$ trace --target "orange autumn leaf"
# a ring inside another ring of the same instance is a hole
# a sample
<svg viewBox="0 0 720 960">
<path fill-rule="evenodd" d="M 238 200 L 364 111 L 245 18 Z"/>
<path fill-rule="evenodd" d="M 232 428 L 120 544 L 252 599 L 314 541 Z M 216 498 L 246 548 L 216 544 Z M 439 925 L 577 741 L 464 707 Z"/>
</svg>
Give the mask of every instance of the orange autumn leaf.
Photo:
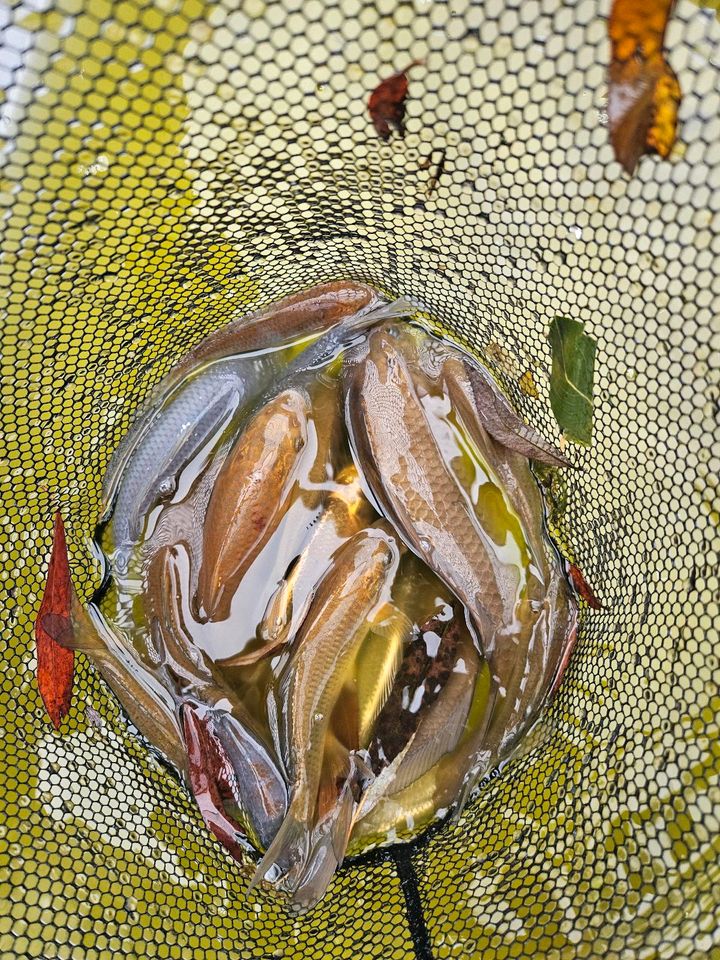
<svg viewBox="0 0 720 960">
<path fill-rule="evenodd" d="M 614 0 L 609 21 L 609 32 L 611 43 L 611 62 L 609 71 L 608 118 L 611 139 L 616 157 L 628 173 L 632 173 L 643 153 L 656 152 L 665 159 L 675 143 L 680 90 L 676 76 L 664 57 L 663 44 L 668 20 L 674 0 Z"/>
<path fill-rule="evenodd" d="M 59 727 L 62 719 L 69 711 L 72 695 L 74 668 L 74 652 L 57 643 L 43 626 L 45 617 L 50 615 L 69 621 L 72 592 L 72 585 L 64 527 L 60 512 L 55 514 L 53 547 L 48 569 L 45 589 L 35 624 L 37 668 L 37 685 L 48 715 L 55 727 Z"/>
</svg>

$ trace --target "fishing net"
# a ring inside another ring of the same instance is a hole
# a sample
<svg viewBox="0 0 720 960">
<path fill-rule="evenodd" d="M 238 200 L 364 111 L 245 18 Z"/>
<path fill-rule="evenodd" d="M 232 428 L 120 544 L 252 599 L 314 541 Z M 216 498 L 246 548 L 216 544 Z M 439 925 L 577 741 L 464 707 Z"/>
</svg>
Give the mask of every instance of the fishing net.
<svg viewBox="0 0 720 960">
<path fill-rule="evenodd" d="M 606 19 L 591 0 L 511 0 L 396 3 L 236 0 L 27 0 L 2 7 L 0 198 L 5 216 L 0 291 L 3 322 L 0 551 L 3 622 L 0 691 L 0 958 L 316 958 L 719 957 L 720 832 L 718 644 L 720 332 L 717 321 L 720 194 L 720 26 L 713 11 L 679 0 L 666 41 L 683 90 L 679 141 L 668 163 L 646 157 L 630 180 L 613 160 L 605 124 Z M 84 598 L 101 576 L 89 547 L 105 465 L 139 405 L 173 363 L 214 328 L 294 290 L 340 277 L 358 279 L 413 298 L 483 355 L 527 420 L 557 440 L 548 400 L 549 322 L 557 312 L 582 320 L 598 345 L 593 446 L 569 450 L 576 466 L 552 487 L 558 537 L 604 601 L 602 611 L 584 613 L 579 644 L 559 695 L 510 764 L 486 783 L 458 823 L 443 825 L 413 843 L 372 853 L 344 867 L 317 909 L 294 918 L 266 893 L 244 897 L 247 876 L 209 835 L 188 792 L 131 731 L 108 687 L 80 655 L 73 708 L 59 733 L 52 730 L 35 687 L 32 624 L 40 599 L 57 504 L 66 518 L 74 575 Z M 413 61 L 405 136 L 383 145 L 373 130 L 365 105 L 377 81 Z"/>
</svg>

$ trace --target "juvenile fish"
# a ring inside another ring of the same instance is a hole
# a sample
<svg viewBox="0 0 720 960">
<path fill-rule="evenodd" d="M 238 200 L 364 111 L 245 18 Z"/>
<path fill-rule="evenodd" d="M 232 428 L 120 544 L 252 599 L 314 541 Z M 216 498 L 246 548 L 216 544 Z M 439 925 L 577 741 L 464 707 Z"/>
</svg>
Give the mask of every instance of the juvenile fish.
<svg viewBox="0 0 720 960">
<path fill-rule="evenodd" d="M 279 686 L 279 700 L 283 704 L 285 720 L 283 730 L 284 757 L 291 784 L 290 804 L 286 818 L 256 872 L 253 884 L 259 882 L 275 863 L 285 876 L 286 889 L 299 894 L 304 903 L 316 900 L 325 890 L 318 881 L 310 883 L 306 871 L 313 861 L 311 843 L 326 740 L 331 715 L 361 644 L 372 624 L 387 615 L 391 586 L 397 570 L 401 549 L 396 537 L 383 521 L 354 535 L 336 554 L 333 565 L 318 589 L 294 646 L 294 652 L 283 672 Z M 355 782 L 343 791 L 325 833 L 332 835 L 332 842 L 324 845 L 325 857 L 331 857 L 333 869 L 313 870 L 313 874 L 327 879 L 341 861 L 359 781 L 366 772 L 353 754 L 349 776 Z"/>
<path fill-rule="evenodd" d="M 290 496 L 308 439 L 309 401 L 307 395 L 296 390 L 286 390 L 267 403 L 249 422 L 227 457 L 218 475 L 208 503 L 204 524 L 202 564 L 200 568 L 196 601 L 200 618 L 215 620 L 227 619 L 233 594 L 244 574 L 280 521 L 290 501 Z"/>
<path fill-rule="evenodd" d="M 521 524 L 524 536 L 532 557 L 532 572 L 528 579 L 528 602 L 520 603 L 518 621 L 520 628 L 510 642 L 496 644 L 493 654 L 493 670 L 502 680 L 504 695 L 498 699 L 490 724 L 485 734 L 485 745 L 493 751 L 490 762 L 495 763 L 510 751 L 537 710 L 556 672 L 568 637 L 575 628 L 576 604 L 568 586 L 559 555 L 544 533 L 544 508 L 539 486 L 532 473 L 526 455 L 508 448 L 489 435 L 479 404 L 477 391 L 473 390 L 469 363 L 459 362 L 445 346 L 441 370 L 444 383 L 460 422 L 475 446 L 477 454 L 496 474 Z"/>
</svg>

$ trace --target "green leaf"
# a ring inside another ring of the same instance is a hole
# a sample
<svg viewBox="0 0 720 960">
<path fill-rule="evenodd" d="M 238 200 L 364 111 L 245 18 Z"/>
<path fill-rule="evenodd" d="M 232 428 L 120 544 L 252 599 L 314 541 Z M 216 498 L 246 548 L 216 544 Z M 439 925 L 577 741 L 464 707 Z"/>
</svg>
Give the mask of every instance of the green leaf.
<svg viewBox="0 0 720 960">
<path fill-rule="evenodd" d="M 550 400 L 552 409 L 557 421 L 567 438 L 581 444 L 591 443 L 593 382 L 596 345 L 594 340 L 583 332 L 583 323 L 566 317 L 556 316 L 550 326 L 549 336 L 552 354 L 552 369 L 550 383 Z"/>
</svg>

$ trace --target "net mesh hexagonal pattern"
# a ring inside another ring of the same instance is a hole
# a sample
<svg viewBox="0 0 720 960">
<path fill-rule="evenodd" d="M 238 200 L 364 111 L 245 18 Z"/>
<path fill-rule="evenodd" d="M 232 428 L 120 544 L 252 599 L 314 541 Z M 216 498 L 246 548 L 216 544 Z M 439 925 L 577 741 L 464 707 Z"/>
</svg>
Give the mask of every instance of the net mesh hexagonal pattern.
<svg viewBox="0 0 720 960">
<path fill-rule="evenodd" d="M 0 293 L 3 323 L 0 551 L 3 669 L 0 681 L 0 958 L 319 958 L 718 957 L 720 775 L 718 637 L 720 334 L 716 315 L 720 285 L 720 26 L 713 11 L 679 0 L 668 34 L 669 57 L 683 88 L 680 141 L 668 163 L 646 157 L 630 180 L 613 160 L 603 116 L 607 21 L 591 0 L 381 1 L 25 0 L 2 7 L 4 53 L 0 57 L 0 198 L 5 218 Z M 598 344 L 594 442 L 569 452 L 576 466 L 559 490 L 561 536 L 603 600 L 604 610 L 584 615 L 578 649 L 557 699 L 512 762 L 486 784 L 459 822 L 438 827 L 412 845 L 379 851 L 344 867 L 319 907 L 296 919 L 266 895 L 243 896 L 247 876 L 208 834 L 188 792 L 129 729 L 116 701 L 87 661 L 80 656 L 74 705 L 59 734 L 49 725 L 35 687 L 32 626 L 44 580 L 56 503 L 66 516 L 75 578 L 86 597 L 99 578 L 89 548 L 104 468 L 138 406 L 174 361 L 211 330 L 257 306 L 318 281 L 355 278 L 415 299 L 483 355 L 529 421 L 557 440 L 548 402 L 548 323 L 557 312 L 583 320 Z M 413 61 L 405 140 L 379 141 L 367 113 L 367 95 L 381 78 Z M 529 370 L 540 396 L 529 396 L 518 384 Z"/>
</svg>

